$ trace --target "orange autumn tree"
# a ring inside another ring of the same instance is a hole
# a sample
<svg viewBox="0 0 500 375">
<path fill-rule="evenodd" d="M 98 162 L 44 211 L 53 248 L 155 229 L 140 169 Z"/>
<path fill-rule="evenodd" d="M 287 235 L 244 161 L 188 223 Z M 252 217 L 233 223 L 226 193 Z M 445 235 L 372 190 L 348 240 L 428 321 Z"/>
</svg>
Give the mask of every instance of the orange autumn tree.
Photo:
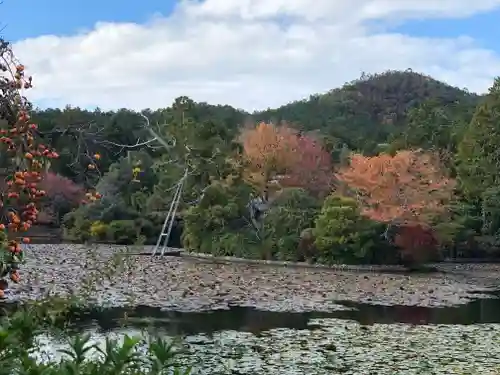
<svg viewBox="0 0 500 375">
<path fill-rule="evenodd" d="M 286 125 L 277 125 L 261 122 L 255 128 L 245 129 L 241 136 L 247 167 L 247 180 L 259 189 L 264 195 L 274 187 L 301 187 L 316 195 L 330 191 L 332 182 L 332 168 L 330 156 L 323 148 L 320 143 L 309 136 L 303 135 L 296 130 Z"/>
<path fill-rule="evenodd" d="M 41 187 L 46 170 L 50 167 L 50 160 L 59 157 L 58 153 L 42 143 L 36 125 L 30 121 L 31 104 L 22 93 L 32 87 L 32 78 L 25 75 L 25 67 L 16 60 L 8 42 L 0 39 L 0 154 L 2 174 L 6 178 L 0 192 L 0 297 L 4 297 L 4 291 L 8 284 L 5 278 L 9 277 L 15 283 L 20 281 L 19 268 L 24 259 L 23 244 L 30 244 L 30 238 L 23 234 L 37 221 L 41 201 L 47 193 Z M 86 200 L 91 201 L 100 197 L 95 191 L 87 194 Z"/>
<path fill-rule="evenodd" d="M 406 150 L 397 152 L 394 156 L 383 154 L 369 158 L 359 154 L 352 155 L 350 165 L 339 170 L 336 177 L 354 191 L 361 205 L 363 214 L 374 220 L 388 224 L 388 229 L 392 224 L 399 228 L 394 242 L 403 249 L 403 257 L 413 261 L 423 260 L 425 250 L 435 245 L 435 240 L 432 234 L 432 223 L 447 212 L 448 208 L 447 204 L 453 196 L 455 181 L 447 177 L 437 158 L 433 154 L 417 151 Z"/>
<path fill-rule="evenodd" d="M 267 193 L 270 183 L 281 175 L 286 173 L 289 165 L 289 160 L 293 159 L 294 149 L 294 144 L 290 144 L 289 140 L 294 136 L 292 129 L 282 126 L 261 122 L 255 128 L 245 129 L 242 133 L 241 137 L 245 158 L 248 165 L 246 179 L 260 190 L 263 194 Z"/>
</svg>

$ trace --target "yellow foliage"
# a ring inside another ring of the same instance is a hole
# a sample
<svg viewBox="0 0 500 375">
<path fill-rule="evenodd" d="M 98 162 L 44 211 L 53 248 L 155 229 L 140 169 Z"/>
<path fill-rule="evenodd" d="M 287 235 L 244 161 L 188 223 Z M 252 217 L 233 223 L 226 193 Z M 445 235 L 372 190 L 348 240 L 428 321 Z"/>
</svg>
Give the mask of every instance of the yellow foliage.
<svg viewBox="0 0 500 375">
<path fill-rule="evenodd" d="M 102 238 L 106 235 L 108 227 L 109 226 L 101 221 L 96 221 L 91 224 L 90 231 L 90 233 L 93 238 Z"/>
</svg>

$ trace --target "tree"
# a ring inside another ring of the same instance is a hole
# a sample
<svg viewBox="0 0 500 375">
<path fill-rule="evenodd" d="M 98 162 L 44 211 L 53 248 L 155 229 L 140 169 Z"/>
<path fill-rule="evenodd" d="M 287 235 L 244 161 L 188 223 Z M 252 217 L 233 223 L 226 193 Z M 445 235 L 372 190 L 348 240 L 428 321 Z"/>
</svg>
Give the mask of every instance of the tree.
<svg viewBox="0 0 500 375">
<path fill-rule="evenodd" d="M 481 241 L 487 239 L 486 244 L 498 243 L 500 232 L 497 220 L 492 218 L 499 214 L 491 212 L 497 207 L 496 201 L 500 179 L 499 167 L 500 163 L 500 153 L 498 145 L 500 141 L 500 78 L 497 78 L 482 102 L 477 108 L 459 144 L 456 158 L 457 170 L 460 192 L 469 205 L 474 207 L 481 222 L 480 229 L 475 231 L 475 236 L 482 236 Z"/>
<path fill-rule="evenodd" d="M 335 176 L 355 191 L 362 205 L 364 214 L 374 220 L 388 223 L 430 225 L 435 217 L 445 212 L 447 208 L 446 203 L 451 199 L 455 186 L 455 181 L 447 177 L 432 154 L 425 153 L 418 151 L 399 151 L 393 156 L 383 154 L 369 158 L 359 154 L 352 155 L 350 166 L 341 169 Z"/>
<path fill-rule="evenodd" d="M 333 185 L 333 167 L 331 161 L 331 156 L 323 147 L 318 140 L 310 136 L 300 134 L 290 141 L 296 143 L 295 149 L 298 151 L 293 155 L 293 159 L 289 160 L 289 171 L 281 181 L 281 185 L 285 187 L 291 187 L 302 188 L 314 196 L 323 198 L 327 194 L 331 192 Z"/>
<path fill-rule="evenodd" d="M 186 97 L 178 97 L 171 107 L 154 112 L 144 110 L 140 115 L 145 119 L 145 128 L 149 134 L 148 139 L 132 144 L 112 142 L 105 139 L 98 139 L 98 144 L 110 145 L 116 149 L 128 149 L 127 156 L 119 159 L 111 165 L 108 171 L 104 171 L 97 186 L 103 197 L 98 203 L 77 210 L 68 215 L 65 219 L 66 234 L 73 239 L 84 239 L 89 237 L 88 231 L 94 228 L 94 232 L 103 233 L 106 225 L 111 232 L 113 221 L 121 220 L 121 224 L 129 226 L 132 221 L 136 227 L 141 228 L 141 236 L 150 241 L 152 236 L 157 236 L 164 221 L 172 201 L 177 188 L 182 180 L 183 189 L 179 204 L 171 215 L 175 217 L 174 233 L 182 221 L 177 219 L 187 208 L 200 202 L 206 190 L 213 181 L 224 180 L 231 172 L 231 155 L 237 148 L 232 141 L 235 132 L 225 123 L 226 115 L 232 118 L 231 111 L 221 108 L 223 115 L 211 116 L 214 107 L 194 102 Z M 128 116 L 128 112 L 120 111 L 121 116 Z M 139 149 L 138 153 L 129 149 Z M 156 125 L 150 125 L 154 120 Z"/>
<path fill-rule="evenodd" d="M 47 172 L 43 176 L 42 180 L 40 182 L 40 188 L 46 192 L 46 201 L 43 205 L 44 209 L 49 209 L 55 215 L 58 222 L 62 219 L 62 217 L 73 209 L 78 207 L 85 195 L 84 189 L 69 179 L 60 175 L 51 172 Z"/>
<path fill-rule="evenodd" d="M 30 116 L 32 105 L 22 94 L 22 90 L 26 90 L 32 88 L 32 78 L 25 75 L 25 67 L 16 60 L 8 42 L 0 38 L 0 139 L 3 173 L 6 177 L 6 184 L 0 193 L 0 259 L 0 278 L 4 279 L 8 275 L 13 282 L 18 282 L 20 278 L 18 269 L 24 257 L 22 244 L 29 244 L 30 238 L 26 236 L 22 236 L 36 221 L 41 206 L 42 198 L 46 196 L 46 191 L 41 188 L 41 183 L 46 175 L 44 172 L 50 167 L 50 161 L 58 158 L 59 154 L 44 144 L 37 129 L 37 125 L 32 122 Z M 100 196 L 95 192 L 89 192 L 86 201 L 95 201 Z M 3 279 L 0 297 L 4 297 L 4 290 L 8 283 Z"/>
<path fill-rule="evenodd" d="M 375 224 L 361 215 L 358 203 L 354 199 L 340 196 L 335 193 L 326 198 L 320 213 L 315 221 L 313 232 L 319 260 L 323 263 L 331 264 L 340 263 L 357 263 L 370 262 L 373 256 L 373 252 L 376 244 L 374 240 L 378 235 Z"/>
<path fill-rule="evenodd" d="M 400 237 L 406 234 L 419 235 L 431 229 L 433 224 L 439 217 L 447 212 L 449 203 L 454 193 L 455 181 L 447 177 L 440 165 L 432 154 L 409 150 L 397 152 L 394 156 L 384 154 L 372 157 L 367 157 L 357 154 L 353 155 L 349 166 L 341 169 L 337 174 L 337 178 L 353 190 L 361 204 L 363 214 L 374 220 L 388 224 L 386 235 L 394 224 L 402 230 L 396 234 Z M 403 239 L 399 238 L 398 243 L 408 247 L 404 250 L 404 255 L 415 253 L 422 251 L 422 241 L 415 239 Z M 419 230 L 404 230 L 418 226 Z"/>
<path fill-rule="evenodd" d="M 187 176 L 183 191 L 184 200 L 179 207 L 184 209 L 187 202 L 197 202 L 207 187 L 214 181 L 226 178 L 231 172 L 229 160 L 231 155 L 236 151 L 236 144 L 232 142 L 235 133 L 226 122 L 215 115 L 211 117 L 206 115 L 208 110 L 205 105 L 196 103 L 186 97 L 178 97 L 169 109 L 164 110 L 161 117 L 163 121 L 158 130 L 160 137 L 170 140 L 171 145 L 156 159 L 152 167 L 158 177 L 159 181 L 155 188 L 154 195 L 150 200 L 151 208 L 157 210 L 168 210 L 174 191 L 171 187 L 177 184 L 187 170 Z"/>
<path fill-rule="evenodd" d="M 331 190 L 332 180 L 332 173 L 331 156 L 322 146 L 319 141 L 310 136 L 301 134 L 287 125 L 276 126 L 270 123 L 260 123 L 254 128 L 244 130 L 241 136 L 245 159 L 248 164 L 247 179 L 265 195 L 269 190 L 274 188 L 278 190 L 282 187 L 292 187 L 303 188 L 316 195 L 320 195 Z"/>
<path fill-rule="evenodd" d="M 241 138 L 243 146 L 245 160 L 248 164 L 247 174 L 246 179 L 255 186 L 264 194 L 269 188 L 271 183 L 284 174 L 289 171 L 290 161 L 294 158 L 293 154 L 298 151 L 294 148 L 295 144 L 289 142 L 295 135 L 292 129 L 287 127 L 264 123 L 259 123 L 255 128 L 245 129 L 242 133 Z"/>
<path fill-rule="evenodd" d="M 264 252 L 263 256 L 267 259 L 277 259 L 289 261 L 296 261 L 301 260 L 302 254 L 299 253 L 298 248 L 302 231 L 313 226 L 314 220 L 320 208 L 320 202 L 303 189 L 299 188 L 288 188 L 282 190 L 269 210 L 267 211 L 263 220 L 262 235 L 262 248 Z"/>
<path fill-rule="evenodd" d="M 463 190 L 469 199 L 474 199 L 479 200 L 482 193 L 484 193 L 488 188 L 496 186 L 500 183 L 500 149 L 498 146 L 500 142 L 500 78 L 497 78 L 483 102 L 478 106 L 470 123 L 459 145 L 457 158 L 458 160 L 458 174 L 460 183 Z"/>
<path fill-rule="evenodd" d="M 184 213 L 184 229 L 182 237 L 183 246 L 187 249 L 220 256 L 252 257 L 256 254 L 255 250 L 258 243 L 258 238 L 248 215 L 247 205 L 254 191 L 251 186 L 242 181 L 241 176 L 235 176 L 222 181 L 214 181 L 209 185 L 199 203 L 188 208 Z"/>
<path fill-rule="evenodd" d="M 408 111 L 406 128 L 401 130 L 401 134 L 393 135 L 391 140 L 390 149 L 401 149 L 420 148 L 430 151 L 439 153 L 444 163 L 453 168 L 454 158 L 456 154 L 458 145 L 468 124 L 470 123 L 474 109 L 474 107 L 468 104 L 466 98 L 459 98 L 453 103 L 449 103 L 441 98 L 434 98 L 425 101 L 419 106 Z"/>
</svg>

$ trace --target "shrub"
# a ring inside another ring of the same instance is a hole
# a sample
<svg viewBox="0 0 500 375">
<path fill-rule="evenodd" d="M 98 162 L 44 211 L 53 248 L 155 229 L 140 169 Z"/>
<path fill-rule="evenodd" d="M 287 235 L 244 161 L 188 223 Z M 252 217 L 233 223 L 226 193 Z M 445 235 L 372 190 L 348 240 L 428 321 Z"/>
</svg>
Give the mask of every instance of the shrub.
<svg viewBox="0 0 500 375">
<path fill-rule="evenodd" d="M 318 253 L 317 249 L 315 245 L 315 241 L 313 231 L 315 230 L 312 228 L 306 228 L 301 232 L 300 236 L 300 240 L 298 246 L 298 261 L 306 261 L 310 263 L 314 263 L 317 259 Z"/>
<path fill-rule="evenodd" d="M 96 221 L 91 224 L 90 229 L 90 236 L 95 239 L 98 240 L 103 240 L 107 238 L 107 234 L 108 228 L 109 226 L 101 221 Z"/>
<path fill-rule="evenodd" d="M 84 243 L 88 241 L 92 238 L 91 231 L 92 221 L 80 215 L 79 215 L 77 211 L 68 214 L 64 217 L 63 226 L 63 234 L 64 238 L 70 241 L 78 242 L 82 242 Z"/>
<path fill-rule="evenodd" d="M 242 230 L 236 233 L 234 232 L 223 233 L 213 237 L 211 243 L 211 254 L 218 256 L 232 256 L 246 258 L 257 258 L 258 256 L 256 238 L 254 233 L 249 230 Z"/>
<path fill-rule="evenodd" d="M 367 219 L 361 216 L 357 203 L 353 199 L 336 195 L 331 195 L 325 201 L 319 215 L 316 220 L 313 232 L 315 239 L 315 244 L 318 250 L 318 261 L 325 263 L 368 263 L 372 261 L 374 251 L 376 244 L 374 240 L 378 236 L 374 223 Z"/>
<path fill-rule="evenodd" d="M 126 336 L 121 340 L 106 339 L 105 348 L 101 349 L 90 341 L 90 335 L 75 334 L 69 335 L 64 332 L 59 332 L 59 337 L 65 339 L 69 344 L 67 349 L 59 351 L 62 356 L 59 360 L 46 359 L 42 362 L 34 355 L 39 348 L 37 338 L 38 334 L 53 331 L 60 325 L 54 323 L 64 321 L 65 315 L 69 312 L 66 308 L 57 313 L 51 309 L 31 306 L 0 320 L 0 374 L 19 374 L 72 375 L 76 374 L 89 375 L 116 375 L 123 374 L 146 375 L 165 375 L 170 374 L 187 375 L 191 372 L 189 368 L 183 368 L 176 363 L 176 357 L 180 352 L 175 345 L 160 338 L 150 338 L 144 347 L 141 337 L 134 337 Z"/>
<path fill-rule="evenodd" d="M 438 252 L 438 243 L 436 238 L 432 229 L 417 225 L 406 225 L 398 228 L 395 237 L 394 242 L 401 250 L 401 262 L 407 266 L 414 267 L 436 259 Z"/>
<path fill-rule="evenodd" d="M 288 188 L 283 191 L 266 214 L 264 219 L 262 232 L 264 257 L 268 259 L 276 259 L 290 261 L 302 260 L 298 248 L 302 231 L 307 228 L 312 227 L 316 216 L 319 211 L 320 206 L 317 200 L 310 195 L 306 190 L 299 188 Z"/>
<path fill-rule="evenodd" d="M 252 256 L 252 251 L 257 251 L 252 246 L 252 240 L 256 239 L 249 222 L 247 205 L 254 189 L 240 180 L 227 182 L 223 181 L 214 182 L 206 189 L 202 199 L 196 206 L 192 206 L 183 213 L 184 227 L 182 234 L 183 247 L 189 250 L 217 255 L 235 255 L 228 252 L 237 247 L 228 245 L 228 238 L 237 238 L 225 236 L 228 234 L 246 232 L 248 236 L 237 236 L 239 242 L 243 238 L 250 241 L 241 245 L 248 256 Z M 222 249 L 216 244 L 220 241 L 226 242 Z M 238 251 L 241 255 L 242 248 Z"/>
<path fill-rule="evenodd" d="M 117 244 L 134 244 L 139 235 L 138 230 L 135 222 L 132 220 L 116 220 L 111 222 L 108 226 L 107 235 L 108 238 Z"/>
<path fill-rule="evenodd" d="M 54 173 L 49 172 L 44 174 L 42 181 L 40 183 L 41 188 L 46 191 L 46 206 L 50 207 L 55 214 L 58 220 L 59 221 L 69 212 L 79 206 L 85 194 L 84 189 L 69 179 Z"/>
</svg>

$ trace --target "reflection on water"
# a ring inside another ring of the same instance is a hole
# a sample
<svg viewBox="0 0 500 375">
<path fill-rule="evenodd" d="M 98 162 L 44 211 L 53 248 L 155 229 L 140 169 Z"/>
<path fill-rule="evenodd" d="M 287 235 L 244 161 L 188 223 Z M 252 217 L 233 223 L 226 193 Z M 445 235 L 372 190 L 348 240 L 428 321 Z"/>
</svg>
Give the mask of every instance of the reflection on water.
<svg viewBox="0 0 500 375">
<path fill-rule="evenodd" d="M 464 305 L 453 307 L 435 308 L 412 306 L 381 306 L 348 302 L 342 304 L 355 309 L 353 311 L 341 312 L 337 318 L 355 320 L 362 324 L 386 324 L 403 323 L 419 325 L 438 324 L 456 324 L 465 325 L 487 323 L 500 323 L 500 299 L 495 298 L 479 299 Z"/>
<path fill-rule="evenodd" d="M 500 323 L 500 293 L 493 293 L 490 298 L 479 298 L 467 304 L 454 307 L 422 307 L 394 305 L 390 306 L 373 305 L 346 301 L 337 303 L 350 309 L 328 313 L 322 312 L 303 312 L 299 313 L 262 311 L 249 307 L 232 307 L 227 310 L 217 310 L 201 312 L 189 312 L 165 311 L 159 308 L 144 306 L 139 306 L 135 308 L 109 308 L 80 312 L 75 320 L 71 322 L 71 327 L 76 330 L 94 330 L 98 332 L 110 332 L 125 328 L 130 329 L 145 329 L 150 328 L 169 336 L 181 336 L 230 330 L 257 333 L 277 328 L 306 329 L 310 328 L 309 322 L 316 318 L 332 318 L 346 320 L 353 320 L 365 325 L 378 323 L 383 324 L 406 323 L 419 325 L 434 324 L 456 324 L 465 325 L 485 323 Z"/>
<path fill-rule="evenodd" d="M 232 342 L 242 343 L 247 338 L 253 337 L 258 340 L 262 339 L 262 347 L 250 345 L 259 353 L 275 343 L 280 343 L 284 338 L 277 334 L 271 339 L 270 332 L 262 333 L 275 328 L 309 329 L 308 334 L 293 332 L 290 337 L 298 337 L 300 342 L 291 356 L 296 357 L 296 350 L 301 350 L 301 355 L 305 355 L 303 344 L 299 337 L 305 337 L 309 334 L 321 341 L 323 330 L 314 330 L 319 323 L 310 324 L 313 318 L 332 318 L 356 321 L 362 324 L 375 324 L 408 323 L 417 325 L 430 324 L 461 324 L 466 325 L 482 323 L 500 323 L 500 299 L 488 298 L 474 301 L 468 304 L 451 308 L 433 308 L 398 306 L 378 306 L 348 302 L 341 303 L 353 309 L 349 311 L 339 311 L 331 313 L 299 313 L 267 312 L 244 307 L 234 307 L 228 310 L 192 313 L 163 311 L 160 309 L 142 306 L 132 309 L 116 308 L 96 310 L 85 312 L 72 322 L 73 329 L 91 334 L 91 342 L 104 350 L 106 338 L 115 338 L 120 340 L 124 335 L 148 337 L 148 333 L 168 339 L 184 338 L 183 346 L 191 347 L 190 355 L 197 354 L 205 361 L 212 358 L 208 365 L 234 356 Z M 44 361 L 48 359 L 57 360 L 62 356 L 61 349 L 68 349 L 67 341 L 51 334 L 38 336 L 39 348 L 34 354 L 38 360 Z M 322 350 L 311 346 L 313 352 L 307 352 L 312 357 L 316 358 Z M 248 366 L 255 366 L 255 359 L 244 357 Z M 225 343 L 224 356 L 216 357 L 221 350 L 220 343 Z M 279 362 L 286 362 L 287 354 L 280 357 Z M 219 344 L 209 341 L 218 336 Z M 340 327 L 338 332 L 351 332 Z M 301 366 L 293 361 L 292 366 Z M 195 356 L 195 364 L 200 359 Z M 186 359 L 192 362 L 192 357 Z M 277 359 L 273 357 L 274 364 Z M 256 335 L 244 333 L 250 332 Z"/>
<path fill-rule="evenodd" d="M 75 327 L 88 328 L 89 324 L 97 325 L 101 331 L 112 331 L 124 326 L 129 327 L 142 328 L 153 327 L 169 335 L 191 335 L 201 333 L 210 333 L 226 330 L 232 330 L 256 333 L 275 328 L 307 329 L 310 320 L 316 318 L 334 318 L 348 320 L 354 320 L 362 324 L 373 324 L 377 323 L 386 324 L 401 323 L 418 324 L 459 324 L 500 323 L 500 298 L 482 298 L 467 304 L 454 307 L 439 308 L 404 306 L 384 306 L 346 302 L 340 303 L 352 309 L 329 313 L 313 312 L 298 313 L 261 311 L 248 307 L 233 307 L 228 310 L 219 310 L 204 312 L 173 312 L 145 306 L 139 306 L 133 309 L 121 308 L 112 308 L 87 312 L 75 323 Z"/>
</svg>

